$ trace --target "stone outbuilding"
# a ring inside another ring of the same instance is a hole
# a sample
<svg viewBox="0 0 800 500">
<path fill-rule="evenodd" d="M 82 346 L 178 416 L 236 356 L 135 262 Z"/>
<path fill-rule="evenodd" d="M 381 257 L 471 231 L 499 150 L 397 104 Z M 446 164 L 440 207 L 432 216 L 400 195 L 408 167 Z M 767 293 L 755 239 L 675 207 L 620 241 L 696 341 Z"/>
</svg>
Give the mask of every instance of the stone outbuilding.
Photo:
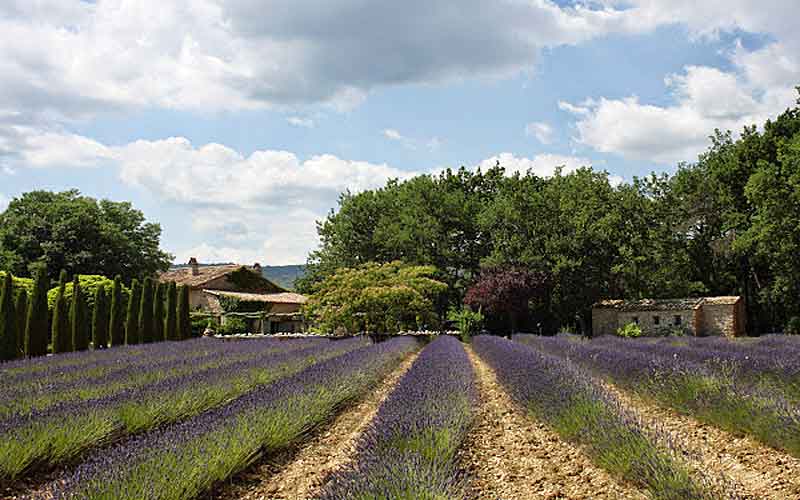
<svg viewBox="0 0 800 500">
<path fill-rule="evenodd" d="M 187 265 L 174 268 L 159 275 L 159 282 L 174 282 L 178 285 L 188 286 L 190 307 L 192 311 L 208 313 L 212 315 L 222 317 L 224 312 L 221 301 L 227 300 L 248 303 L 254 316 L 259 316 L 257 321 L 252 318 L 248 320 L 249 331 L 267 333 L 290 332 L 299 332 L 304 330 L 304 322 L 300 309 L 307 299 L 303 295 L 291 292 L 274 283 L 263 276 L 261 266 L 257 263 L 251 267 L 238 264 L 200 265 L 196 258 L 191 258 Z"/>
<path fill-rule="evenodd" d="M 746 331 L 744 303 L 741 296 L 710 297 L 669 299 L 615 300 L 604 300 L 592 305 L 592 330 L 594 336 L 615 334 L 618 328 L 630 323 L 638 324 L 644 335 L 656 335 L 678 329 L 695 336 L 704 336 L 719 335 L 733 337 L 745 335 Z"/>
<path fill-rule="evenodd" d="M 249 293 L 218 290 L 202 290 L 207 296 L 210 311 L 221 314 L 225 311 L 221 302 L 228 299 L 256 306 L 249 309 L 255 312 L 260 312 L 259 317 L 247 318 L 249 331 L 254 332 L 273 334 L 280 333 L 296 333 L 305 331 L 305 324 L 301 309 L 308 299 L 303 295 L 291 292 L 269 293 Z"/>
</svg>

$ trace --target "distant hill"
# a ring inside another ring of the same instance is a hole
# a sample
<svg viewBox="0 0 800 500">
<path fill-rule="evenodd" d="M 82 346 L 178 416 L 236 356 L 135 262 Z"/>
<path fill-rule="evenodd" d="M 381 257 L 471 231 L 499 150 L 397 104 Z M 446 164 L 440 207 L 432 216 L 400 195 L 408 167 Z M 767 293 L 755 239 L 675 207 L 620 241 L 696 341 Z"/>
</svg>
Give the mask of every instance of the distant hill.
<svg viewBox="0 0 800 500">
<path fill-rule="evenodd" d="M 282 266 L 262 266 L 262 273 L 265 278 L 288 290 L 294 290 L 294 281 L 298 278 L 304 275 L 305 269 L 305 265 L 284 265 Z M 231 264 L 233 263 L 214 263 L 212 264 L 200 264 L 200 267 L 211 265 L 216 265 Z M 174 264 L 171 268 L 178 268 L 187 267 L 187 264 Z"/>
<path fill-rule="evenodd" d="M 284 288 L 291 290 L 294 289 L 294 281 L 298 278 L 304 275 L 305 269 L 305 265 L 285 265 L 281 266 L 262 266 L 262 273 L 264 277 Z"/>
</svg>

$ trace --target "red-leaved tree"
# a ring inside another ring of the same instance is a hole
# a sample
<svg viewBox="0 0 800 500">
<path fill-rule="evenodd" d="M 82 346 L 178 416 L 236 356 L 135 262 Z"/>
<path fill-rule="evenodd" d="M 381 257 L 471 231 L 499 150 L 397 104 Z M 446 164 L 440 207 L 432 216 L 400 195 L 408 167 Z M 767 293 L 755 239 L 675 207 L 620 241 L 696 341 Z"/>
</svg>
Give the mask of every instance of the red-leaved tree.
<svg viewBox="0 0 800 500">
<path fill-rule="evenodd" d="M 543 298 L 548 291 L 550 283 L 550 278 L 548 272 L 536 271 L 521 267 L 492 267 L 483 270 L 475 284 L 467 291 L 464 302 L 470 307 L 479 308 L 484 312 L 500 316 L 505 316 L 509 319 L 512 333 L 516 332 L 519 320 L 528 313 L 530 301 Z"/>
</svg>

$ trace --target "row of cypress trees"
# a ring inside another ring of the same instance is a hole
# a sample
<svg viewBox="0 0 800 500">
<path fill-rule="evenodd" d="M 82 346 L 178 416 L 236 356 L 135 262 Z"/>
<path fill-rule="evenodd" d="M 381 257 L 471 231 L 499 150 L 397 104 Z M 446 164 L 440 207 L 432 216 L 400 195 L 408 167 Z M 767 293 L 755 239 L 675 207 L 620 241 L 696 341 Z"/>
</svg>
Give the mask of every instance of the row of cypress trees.
<svg viewBox="0 0 800 500">
<path fill-rule="evenodd" d="M 26 289 L 20 290 L 14 300 L 12 273 L 6 273 L 0 285 L 0 360 L 8 360 L 23 356 L 30 357 L 45 355 L 48 351 L 48 342 L 53 353 L 80 351 L 90 348 L 101 349 L 110 346 L 156 342 L 166 340 L 183 340 L 191 337 L 189 288 L 185 286 L 177 287 L 175 283 L 159 283 L 151 278 L 145 279 L 143 284 L 133 279 L 128 303 L 124 303 L 121 278 L 117 275 L 109 295 L 103 284 L 96 288 L 94 295 L 94 308 L 91 314 L 77 275 L 73 277 L 71 297 L 68 302 L 66 294 L 67 273 L 62 270 L 51 318 L 48 311 L 47 294 L 49 287 L 46 270 L 40 268 L 35 275 L 33 291 L 29 299 Z"/>
</svg>

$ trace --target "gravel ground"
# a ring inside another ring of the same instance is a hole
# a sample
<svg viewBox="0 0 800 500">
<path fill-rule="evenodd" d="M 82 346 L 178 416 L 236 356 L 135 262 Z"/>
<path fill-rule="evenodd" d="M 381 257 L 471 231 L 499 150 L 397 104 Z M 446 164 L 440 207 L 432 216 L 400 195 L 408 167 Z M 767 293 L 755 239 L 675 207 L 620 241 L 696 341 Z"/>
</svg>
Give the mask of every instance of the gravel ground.
<svg viewBox="0 0 800 500">
<path fill-rule="evenodd" d="M 348 407 L 334 418 L 331 423 L 300 446 L 270 459 L 245 472 L 215 494 L 212 498 L 228 500 L 236 499 L 257 500 L 298 500 L 312 498 L 320 489 L 331 472 L 345 465 L 354 458 L 356 443 L 363 430 L 373 418 L 380 405 L 417 357 L 417 352 L 408 357 L 374 390 L 364 399 Z"/>
<path fill-rule="evenodd" d="M 475 498 L 501 500 L 555 499 L 642 499 L 647 497 L 634 487 L 620 482 L 604 471 L 594 466 L 581 450 L 562 440 L 553 432 L 517 407 L 499 384 L 493 371 L 467 346 L 468 353 L 475 368 L 481 400 L 476 412 L 476 422 L 461 449 L 460 462 L 471 479 L 470 484 L 471 493 Z"/>
</svg>

